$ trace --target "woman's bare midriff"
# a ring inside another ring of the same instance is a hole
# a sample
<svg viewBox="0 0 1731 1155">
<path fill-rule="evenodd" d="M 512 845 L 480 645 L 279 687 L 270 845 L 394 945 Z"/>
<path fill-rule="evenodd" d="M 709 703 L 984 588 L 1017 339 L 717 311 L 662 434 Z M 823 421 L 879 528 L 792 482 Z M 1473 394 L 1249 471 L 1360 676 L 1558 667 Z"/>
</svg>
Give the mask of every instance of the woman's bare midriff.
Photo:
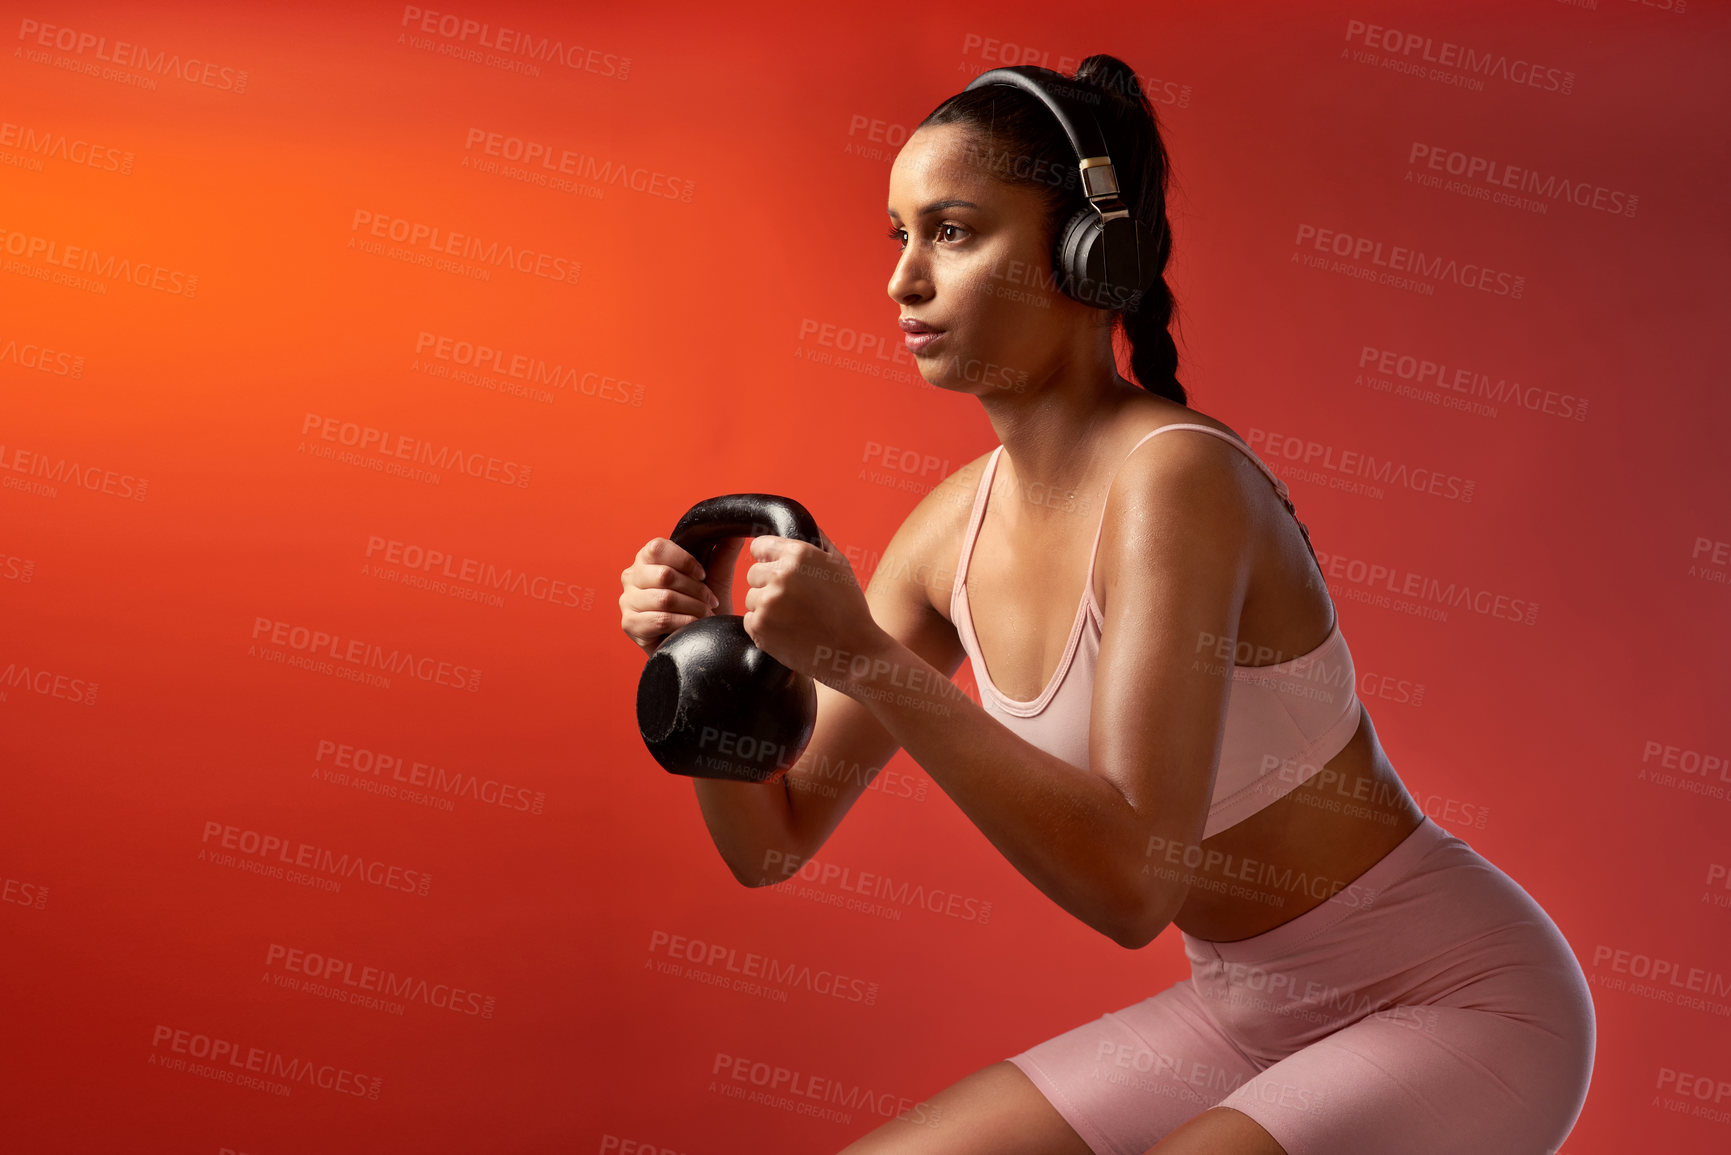
<svg viewBox="0 0 1731 1155">
<path fill-rule="evenodd" d="M 1352 887 L 1353 882 L 1410 834 L 1423 820 L 1422 810 L 1406 791 L 1386 759 L 1366 711 L 1352 740 L 1308 781 L 1241 822 L 1201 842 L 1202 865 L 1173 924 L 1196 939 L 1219 942 L 1234 941 L 1265 932 L 1326 902 L 1335 891 L 1347 891 L 1346 902 L 1369 899 Z"/>
<path fill-rule="evenodd" d="M 1423 812 L 1403 786 L 1383 752 L 1367 709 L 1350 742 L 1306 782 L 1237 824 L 1200 843 L 1200 861 L 1186 867 L 1192 881 L 1173 924 L 1191 937 L 1220 943 L 1251 937 L 1277 927 L 1346 891 L 1346 901 L 1362 899 L 1352 884 L 1423 822 Z M 1306 633 L 1295 624 L 1317 617 L 1322 624 L 1308 633 L 1321 634 L 1330 620 L 1326 592 L 1304 586 L 1311 560 L 1295 527 L 1284 537 L 1283 553 L 1254 579 L 1241 620 L 1239 640 L 1250 651 L 1280 655 L 1305 653 L 1311 646 L 1293 646 L 1293 635 Z M 1023 566 L 1015 611 L 999 620 L 1019 621 L 1024 649 L 1041 648 L 1033 639 L 1044 639 L 1048 655 L 1071 623 L 1083 573 L 1054 575 L 1050 566 Z M 1011 610 L 1008 584 L 981 568 L 993 555 L 1045 559 L 1085 556 L 1089 542 L 1072 540 L 1080 532 L 1074 524 L 1028 552 L 1002 543 L 1003 549 L 982 551 L 978 544 L 970 567 L 970 588 L 992 583 L 993 604 Z M 1109 440 L 1127 446 L 1156 423 L 1199 421 L 1228 427 L 1185 408 L 1160 413 L 1152 423 L 1144 413 L 1131 418 L 1124 431 Z M 1031 676 L 1010 678 L 994 673 L 994 682 L 1014 697 L 1018 688 L 1044 684 Z M 1006 646 L 988 645 L 998 670 Z M 1040 620 L 1052 616 L 1047 607 L 1061 607 L 1064 622 Z M 1000 458 L 1000 476 L 1014 469 L 1007 458 Z M 995 506 L 998 481 L 986 513 L 989 524 Z M 1270 487 L 1268 499 L 1290 521 Z M 1287 645 L 1259 645 L 1284 634 Z M 952 548 L 959 551 L 965 518 Z M 1013 479 L 1003 481 L 1007 491 L 1017 484 Z"/>
</svg>

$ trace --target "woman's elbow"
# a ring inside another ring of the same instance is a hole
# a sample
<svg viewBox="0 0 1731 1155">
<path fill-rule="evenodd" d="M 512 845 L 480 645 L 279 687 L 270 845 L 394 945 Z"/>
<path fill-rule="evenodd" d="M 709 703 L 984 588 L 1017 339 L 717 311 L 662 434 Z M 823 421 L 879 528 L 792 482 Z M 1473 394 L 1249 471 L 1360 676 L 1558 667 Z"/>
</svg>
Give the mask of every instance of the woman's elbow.
<svg viewBox="0 0 1731 1155">
<path fill-rule="evenodd" d="M 1148 924 L 1140 924 L 1128 928 L 1121 933 L 1111 936 L 1118 945 L 1128 950 L 1140 950 L 1147 946 L 1155 939 L 1166 924 L 1155 926 Z"/>
<path fill-rule="evenodd" d="M 1139 950 L 1151 943 L 1168 926 L 1173 923 L 1184 896 L 1165 891 L 1157 895 L 1144 898 L 1129 915 L 1120 921 L 1109 937 L 1120 946 L 1130 950 Z"/>
<path fill-rule="evenodd" d="M 772 886 L 794 878 L 805 857 L 786 851 L 765 848 L 756 852 L 755 857 L 749 856 L 742 859 L 738 854 L 724 860 L 736 881 L 744 887 L 757 888 Z"/>
</svg>

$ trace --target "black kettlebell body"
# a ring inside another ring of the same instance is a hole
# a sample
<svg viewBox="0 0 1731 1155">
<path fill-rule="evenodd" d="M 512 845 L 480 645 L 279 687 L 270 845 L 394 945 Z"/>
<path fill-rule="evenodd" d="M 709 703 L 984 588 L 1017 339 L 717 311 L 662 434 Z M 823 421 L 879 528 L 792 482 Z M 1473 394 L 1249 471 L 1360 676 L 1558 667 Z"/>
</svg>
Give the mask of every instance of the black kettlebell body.
<svg viewBox="0 0 1731 1155">
<path fill-rule="evenodd" d="M 670 773 L 761 783 L 795 764 L 815 728 L 817 701 L 814 680 L 788 669 L 756 646 L 745 631 L 742 615 L 727 613 L 700 619 L 668 634 L 647 661 L 636 692 L 639 733 L 655 760 Z M 718 496 L 696 504 L 681 518 L 668 538 L 694 556 L 707 572 L 719 547 L 731 539 L 769 534 L 821 545 L 821 534 L 811 514 L 797 501 L 773 494 L 747 493 Z"/>
</svg>

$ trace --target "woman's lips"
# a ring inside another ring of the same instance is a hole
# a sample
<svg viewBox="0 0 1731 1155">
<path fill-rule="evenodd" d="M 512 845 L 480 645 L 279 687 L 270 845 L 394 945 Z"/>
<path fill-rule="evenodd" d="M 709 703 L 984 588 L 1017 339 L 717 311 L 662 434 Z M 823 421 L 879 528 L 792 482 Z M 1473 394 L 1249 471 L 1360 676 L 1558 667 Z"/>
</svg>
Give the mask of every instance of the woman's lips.
<svg viewBox="0 0 1731 1155">
<path fill-rule="evenodd" d="M 940 330 L 926 329 L 904 333 L 904 346 L 911 352 L 917 354 L 924 350 L 935 341 L 943 336 L 944 332 Z"/>
<path fill-rule="evenodd" d="M 917 354 L 943 335 L 943 331 L 911 318 L 899 318 L 898 324 L 904 333 L 904 344 L 909 351 Z"/>
</svg>

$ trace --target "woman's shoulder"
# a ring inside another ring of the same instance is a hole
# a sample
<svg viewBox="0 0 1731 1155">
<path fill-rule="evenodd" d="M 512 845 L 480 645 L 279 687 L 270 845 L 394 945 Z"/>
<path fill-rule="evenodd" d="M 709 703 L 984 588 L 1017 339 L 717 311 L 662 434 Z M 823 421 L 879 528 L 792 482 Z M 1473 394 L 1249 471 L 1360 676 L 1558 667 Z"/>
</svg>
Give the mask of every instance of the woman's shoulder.
<svg viewBox="0 0 1731 1155">
<path fill-rule="evenodd" d="M 994 446 L 961 466 L 933 487 L 909 517 L 910 521 L 920 517 L 930 551 L 928 560 L 933 567 L 953 571 L 990 461 L 1001 446 Z M 954 572 L 945 572 L 941 591 L 934 587 L 934 597 L 942 601 L 943 613 L 948 614 L 949 580 Z"/>
<path fill-rule="evenodd" d="M 888 565 L 905 578 L 912 576 L 923 589 L 928 605 L 947 620 L 950 615 L 950 599 L 961 548 L 978 490 L 990 459 L 997 445 L 967 462 L 936 483 L 909 512 L 886 547 L 878 568 Z"/>
<path fill-rule="evenodd" d="M 1219 439 L 1212 436 L 1184 438 L 1182 432 L 1185 428 L 1194 433 L 1194 426 L 1202 426 L 1228 436 L 1248 448 L 1248 441 L 1227 423 L 1212 416 L 1165 399 L 1151 396 L 1139 406 L 1123 416 L 1124 429 L 1130 443 L 1139 444 L 1138 438 L 1153 439 L 1151 435 L 1169 427 L 1174 427 L 1174 432 L 1159 439 L 1169 444 L 1184 440 L 1211 442 Z"/>
<path fill-rule="evenodd" d="M 1121 447 L 1114 478 L 1149 474 L 1162 468 L 1217 468 L 1235 469 L 1239 459 L 1255 456 L 1248 440 L 1224 421 L 1161 399 L 1157 405 L 1127 416 L 1124 431 L 1117 444 Z"/>
<path fill-rule="evenodd" d="M 1164 536 L 1198 545 L 1198 536 L 1225 539 L 1241 533 L 1257 518 L 1268 486 L 1247 441 L 1225 422 L 1169 403 L 1165 409 L 1130 425 L 1117 443 L 1118 461 L 1106 487 L 1098 550 L 1109 557 L 1126 535 L 1142 537 L 1153 524 L 1176 526 L 1180 518 L 1189 523 L 1183 532 Z"/>
</svg>

